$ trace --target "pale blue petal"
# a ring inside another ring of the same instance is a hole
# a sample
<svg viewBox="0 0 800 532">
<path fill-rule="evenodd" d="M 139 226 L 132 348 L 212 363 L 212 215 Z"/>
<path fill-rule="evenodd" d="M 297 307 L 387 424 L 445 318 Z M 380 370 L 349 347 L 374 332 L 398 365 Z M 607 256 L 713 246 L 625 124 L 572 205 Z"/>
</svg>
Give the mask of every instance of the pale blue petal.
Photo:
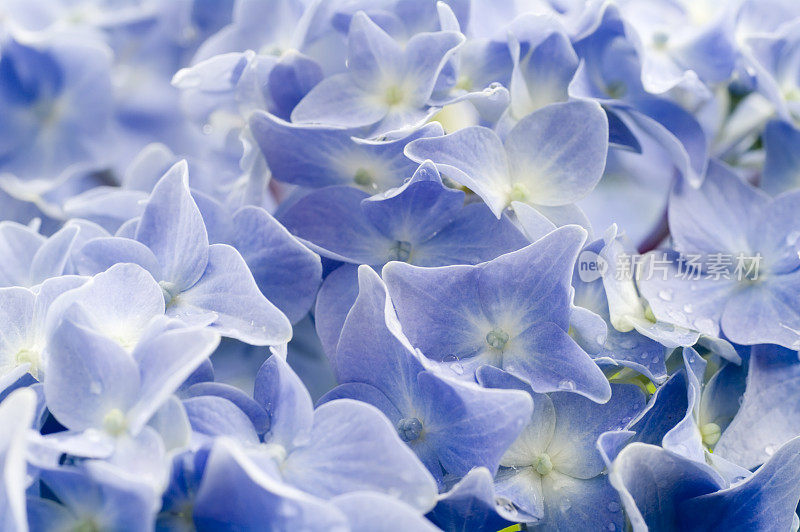
<svg viewBox="0 0 800 532">
<path fill-rule="evenodd" d="M 245 207 L 236 212 L 233 217 L 235 246 L 241 254 L 251 271 L 260 291 L 294 323 L 300 320 L 311 308 L 322 280 L 322 266 L 319 257 L 290 235 L 287 230 L 263 209 L 256 207 Z"/>
<path fill-rule="evenodd" d="M 557 206 L 573 203 L 588 194 L 602 177 L 608 148 L 608 122 L 605 114 L 598 104 L 584 100 L 550 105 L 523 118 L 509 133 L 505 143 L 510 169 L 511 183 L 519 187 L 518 198 L 525 202 L 547 206 Z"/>
<path fill-rule="evenodd" d="M 265 410 L 269 418 L 269 429 L 265 435 L 264 442 L 279 444 L 287 449 L 291 449 L 308 441 L 312 430 L 313 418 L 313 406 L 308 392 L 302 382 L 285 361 L 273 354 L 260 368 L 256 377 L 254 398 Z"/>
<path fill-rule="evenodd" d="M 174 284 L 178 290 L 184 290 L 194 285 L 204 272 L 208 259 L 208 237 L 202 216 L 190 193 L 188 185 L 188 166 L 184 160 L 175 164 L 155 186 L 136 229 L 135 239 L 149 247 L 160 263 L 163 280 Z"/>
<path fill-rule="evenodd" d="M 124 414 L 135 404 L 140 392 L 139 370 L 133 358 L 114 341 L 77 325 L 65 318 L 50 336 L 50 346 L 45 370 L 47 375 L 44 390 L 49 410 L 63 426 L 73 430 L 83 430 L 91 428 L 103 428 L 105 416 L 113 409 L 117 409 Z"/>
<path fill-rule="evenodd" d="M 177 296 L 178 304 L 169 311 L 180 313 L 183 306 L 194 307 L 215 313 L 217 317 L 211 325 L 225 336 L 233 337 L 254 345 L 276 345 L 288 342 L 292 334 L 291 325 L 285 315 L 272 304 L 259 290 L 244 260 L 233 247 L 223 244 L 213 244 L 208 249 L 208 263 L 199 282 L 189 289 Z"/>
<path fill-rule="evenodd" d="M 382 102 L 370 93 L 366 92 L 356 85 L 352 77 L 348 74 L 336 74 L 325 79 L 315 86 L 295 107 L 291 115 L 292 122 L 299 124 L 319 124 L 336 127 L 351 128 L 371 125 L 385 117 L 389 110 L 388 104 Z"/>
<path fill-rule="evenodd" d="M 367 404 L 345 399 L 341 399 L 319 406 L 314 414 L 314 421 L 309 444 L 292 452 L 283 466 L 284 479 L 309 493 L 326 498 L 354 491 L 368 490 L 389 493 L 419 510 L 427 511 L 433 508 L 437 491 L 435 481 L 412 451 L 402 442 L 395 429 L 378 409 Z"/>
</svg>

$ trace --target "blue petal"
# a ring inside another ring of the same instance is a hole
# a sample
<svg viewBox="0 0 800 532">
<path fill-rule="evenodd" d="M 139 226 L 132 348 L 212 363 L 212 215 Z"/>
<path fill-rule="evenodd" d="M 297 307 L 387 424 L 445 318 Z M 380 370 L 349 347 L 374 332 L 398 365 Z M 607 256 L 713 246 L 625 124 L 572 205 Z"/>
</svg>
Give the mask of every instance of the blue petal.
<svg viewBox="0 0 800 532">
<path fill-rule="evenodd" d="M 703 187 L 696 189 L 685 183 L 678 183 L 670 196 L 669 209 L 669 225 L 678 250 L 687 253 L 729 253 L 734 254 L 751 251 L 748 240 L 751 222 L 742 212 L 758 212 L 769 202 L 769 197 L 762 192 L 746 184 L 735 174 L 719 163 L 710 164 Z"/>
<path fill-rule="evenodd" d="M 341 332 L 348 313 L 358 294 L 358 269 L 355 265 L 344 264 L 328 275 L 322 285 L 317 296 L 317 300 L 314 313 L 316 330 L 321 342 L 324 351 L 329 358 L 334 357 Z"/>
<path fill-rule="evenodd" d="M 313 406 L 307 390 L 301 381 L 284 360 L 273 354 L 260 368 L 256 377 L 254 398 L 267 412 L 269 419 L 269 429 L 265 436 L 265 442 L 280 444 L 287 449 L 291 449 L 306 442 L 311 434 L 313 419 Z"/>
<path fill-rule="evenodd" d="M 754 530 L 762 528 L 791 529 L 795 518 L 795 510 L 800 499 L 800 438 L 794 438 L 777 450 L 773 456 L 750 477 L 740 484 L 713 493 L 701 495 L 680 504 L 681 525 L 688 530 L 707 530 L 711 528 L 727 529 L 731 530 L 735 528 Z"/>
<path fill-rule="evenodd" d="M 511 186 L 509 164 L 500 138 L 490 129 L 477 126 L 462 129 L 446 136 L 420 139 L 409 143 L 405 149 L 406 156 L 419 163 L 430 160 L 436 164 L 440 172 L 477 193 L 487 204 L 498 218 L 507 204 L 507 194 Z"/>
<path fill-rule="evenodd" d="M 188 167 L 185 161 L 181 161 L 172 167 L 154 188 L 137 227 L 135 239 L 149 247 L 160 263 L 163 280 L 174 284 L 177 289 L 181 291 L 193 286 L 202 275 L 208 262 L 208 238 L 202 216 L 190 193 L 188 185 Z"/>
<path fill-rule="evenodd" d="M 231 401 L 217 396 L 199 396 L 183 400 L 183 406 L 186 412 L 193 431 L 200 434 L 212 437 L 226 436 L 246 445 L 257 445 L 259 441 L 258 435 L 249 417 Z"/>
<path fill-rule="evenodd" d="M 266 527 L 278 530 L 300 530 L 320 527 L 326 530 L 341 532 L 347 531 L 347 518 L 330 504 L 289 486 L 265 473 L 239 449 L 227 440 L 218 440 L 213 447 L 208 459 L 202 481 L 194 503 L 193 518 L 198 527 L 210 530 L 235 526 L 242 530 L 257 530 Z"/>
<path fill-rule="evenodd" d="M 354 492 L 338 496 L 332 499 L 331 503 L 346 515 L 349 520 L 349 525 L 352 532 L 390 532 L 394 530 L 410 530 L 424 532 L 434 532 L 439 530 L 415 509 L 408 505 L 394 498 L 379 493 L 363 491 L 365 492 Z"/>
<path fill-rule="evenodd" d="M 715 453 L 744 467 L 751 469 L 766 461 L 782 445 L 800 432 L 800 411 L 794 401 L 787 401 L 800 386 L 800 364 L 796 352 L 776 346 L 757 346 L 752 349 L 747 380 L 747 387 L 739 410 L 731 423 L 723 433 L 715 448 Z"/>
<path fill-rule="evenodd" d="M 763 137 L 766 155 L 761 186 L 767 192 L 774 195 L 800 187 L 800 157 L 794 148 L 800 141 L 800 131 L 788 122 L 773 120 L 768 123 L 764 130 Z"/>
<path fill-rule="evenodd" d="M 103 272 L 115 264 L 120 263 L 130 263 L 137 264 L 149 272 L 156 279 L 162 279 L 161 268 L 155 255 L 146 245 L 132 239 L 117 237 L 104 237 L 90 240 L 81 249 L 76 260 L 79 272 L 85 275 L 91 275 Z"/>
<path fill-rule="evenodd" d="M 624 105 L 614 105 L 612 109 L 628 128 L 635 126 L 640 128 L 666 150 L 673 164 L 686 181 L 696 188 L 702 183 L 708 162 L 708 143 L 701 127 L 694 117 L 678 105 L 667 100 L 654 98 L 636 99 L 634 109 Z"/>
<path fill-rule="evenodd" d="M 242 390 L 231 385 L 217 382 L 198 382 L 188 387 L 183 394 L 186 397 L 213 396 L 227 399 L 233 403 L 248 416 L 259 434 L 264 433 L 269 427 L 269 418 L 263 407 Z"/>
<path fill-rule="evenodd" d="M 30 389 L 21 389 L 12 393 L 0 403 L 0 423 L 4 428 L 4 435 L 3 440 L 0 444 L 0 456 L 3 466 L 0 478 L 0 527 L 9 530 L 27 530 L 27 524 L 25 504 L 26 470 L 26 463 L 25 459 L 27 434 L 33 422 L 34 412 L 36 404 L 36 394 Z"/>
<path fill-rule="evenodd" d="M 140 369 L 140 400 L 129 413 L 130 431 L 135 434 L 152 416 L 162 405 L 215 349 L 219 343 L 219 336 L 211 330 L 201 330 L 186 328 L 175 328 L 141 341 L 132 354 Z"/>
<path fill-rule="evenodd" d="M 405 69 L 404 74 L 405 82 L 412 87 L 408 98 L 419 105 L 425 103 L 430 97 L 433 91 L 436 80 L 448 59 L 465 40 L 464 36 L 455 31 L 421 32 L 411 38 L 406 45 L 403 55 Z"/>
<path fill-rule="evenodd" d="M 153 318 L 164 314 L 165 303 L 162 290 L 149 273 L 136 264 L 116 264 L 106 271 L 95 276 L 80 287 L 65 292 L 54 300 L 47 314 L 45 325 L 48 333 L 58 327 L 62 317 L 67 317 L 112 339 L 126 349 L 133 349 Z"/>
<path fill-rule="evenodd" d="M 565 205 L 579 200 L 592 190 L 603 174 L 608 146 L 608 124 L 606 116 L 597 103 L 582 101 L 576 101 L 550 105 L 525 117 L 509 132 L 505 145 L 508 156 L 512 184 L 520 186 L 519 199 L 525 202 L 547 206 Z"/>
<path fill-rule="evenodd" d="M 83 430 L 91 428 L 102 429 L 107 414 L 115 408 L 124 414 L 135 404 L 140 392 L 139 370 L 133 358 L 112 340 L 77 325 L 65 318 L 50 336 L 50 348 L 45 370 L 47 375 L 44 390 L 49 409 L 62 425 L 73 430 Z"/>
<path fill-rule="evenodd" d="M 418 376 L 421 398 L 428 406 L 423 425 L 445 471 L 461 477 L 475 467 L 485 467 L 492 472 L 496 471 L 505 450 L 517 437 L 531 415 L 533 404 L 528 394 L 517 390 L 483 389 L 474 384 L 441 377 L 431 372 L 423 372 Z"/>
<path fill-rule="evenodd" d="M 705 464 L 692 461 L 655 446 L 641 443 L 632 443 L 620 452 L 610 468 L 609 479 L 620 494 L 627 515 L 635 531 L 680 529 L 681 517 L 680 504 L 688 499 L 717 491 L 722 487 L 722 479 Z"/>
<path fill-rule="evenodd" d="M 354 141 L 352 131 L 328 127 L 291 124 L 271 115 L 257 111 L 250 117 L 250 128 L 266 160 L 274 178 L 280 181 L 314 188 L 340 184 L 357 184 L 371 191 L 383 190 L 399 185 L 414 172 L 417 166 L 403 155 L 403 147 L 409 142 L 417 138 L 442 135 L 442 127 L 437 123 L 431 123 L 400 139 L 376 142 Z"/>
<path fill-rule="evenodd" d="M 245 207 L 236 212 L 233 217 L 235 246 L 248 265 L 261 292 L 294 323 L 300 320 L 312 306 L 321 282 L 322 270 L 320 258 L 290 235 L 287 230 L 265 211 L 257 207 Z"/>
<path fill-rule="evenodd" d="M 325 79 L 315 86 L 295 107 L 291 114 L 292 123 L 303 124 L 319 124 L 336 127 L 351 128 L 371 125 L 382 119 L 389 111 L 389 105 L 380 101 L 372 94 L 360 88 L 349 74 L 336 74 Z"/>
<path fill-rule="evenodd" d="M 451 222 L 430 239 L 418 245 L 413 253 L 410 262 L 422 266 L 440 266 L 452 264 L 476 264 L 494 259 L 499 256 L 522 248 L 529 242 L 514 225 L 508 216 L 504 215 L 498 220 L 486 206 L 479 203 L 465 205 Z"/>
<path fill-rule="evenodd" d="M 314 413 L 314 422 L 308 445 L 297 449 L 289 455 L 283 467 L 284 479 L 309 493 L 326 498 L 354 491 L 369 490 L 392 494 L 422 512 L 433 508 L 437 491 L 433 478 L 414 454 L 400 439 L 395 429 L 377 409 L 369 405 L 347 399 L 341 399 L 321 405 Z"/>
<path fill-rule="evenodd" d="M 216 313 L 216 318 L 211 325 L 222 334 L 255 345 L 275 345 L 288 342 L 292 334 L 291 325 L 285 315 L 263 296 L 255 282 L 244 260 L 234 248 L 224 244 L 213 244 L 208 249 L 208 262 L 200 280 L 189 289 L 179 294 L 177 305 L 170 310 L 180 314 L 184 305 Z"/>
<path fill-rule="evenodd" d="M 36 285 L 49 278 L 64 274 L 75 242 L 79 232 L 79 227 L 67 225 L 53 235 L 38 249 L 31 262 L 29 277 L 31 285 Z"/>
<path fill-rule="evenodd" d="M 486 468 L 475 468 L 456 484 L 446 493 L 441 496 L 436 506 L 429 516 L 434 522 L 445 530 L 499 530 L 505 527 L 518 518 L 518 512 L 512 505 L 504 504 L 503 500 L 496 500 L 492 474 Z"/>
<path fill-rule="evenodd" d="M 329 258 L 362 264 L 380 265 L 392 259 L 390 253 L 396 241 L 381 233 L 366 217 L 361 208 L 361 202 L 368 197 L 366 193 L 352 187 L 339 186 L 324 188 L 306 195 L 291 207 L 282 215 L 280 220 L 292 234 L 312 244 L 315 249 Z"/>
<path fill-rule="evenodd" d="M 13 222 L 3 221 L 0 225 L 0 274 L 0 286 L 28 286 L 30 266 L 36 253 L 45 241 L 44 237 L 28 227 Z"/>
<path fill-rule="evenodd" d="M 352 17 L 348 34 L 348 50 L 347 61 L 348 71 L 356 84 L 366 90 L 378 89 L 381 82 L 388 78 L 396 77 L 403 64 L 403 51 L 396 41 L 371 20 L 363 11 L 359 11 Z"/>
<path fill-rule="evenodd" d="M 362 203 L 363 214 L 375 228 L 385 235 L 398 240 L 407 240 L 415 244 L 428 239 L 436 234 L 452 221 L 463 206 L 465 195 L 462 191 L 455 190 L 444 187 L 436 167 L 427 160 L 415 172 L 408 182 L 383 194 L 365 198 Z"/>
<path fill-rule="evenodd" d="M 611 398 L 607 403 L 600 405 L 574 394 L 561 392 L 551 394 L 556 419 L 555 430 L 547 450 L 554 451 L 553 465 L 561 472 L 575 478 L 588 479 L 599 475 L 605 467 L 595 445 L 600 435 L 606 431 L 623 429 L 644 407 L 644 395 L 636 385 L 613 384 Z"/>
</svg>

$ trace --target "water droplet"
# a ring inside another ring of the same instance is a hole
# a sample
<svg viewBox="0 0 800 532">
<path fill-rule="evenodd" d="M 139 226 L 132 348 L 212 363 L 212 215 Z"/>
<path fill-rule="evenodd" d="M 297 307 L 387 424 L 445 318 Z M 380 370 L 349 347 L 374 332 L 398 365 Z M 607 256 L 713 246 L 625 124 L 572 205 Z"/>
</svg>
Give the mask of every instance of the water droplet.
<svg viewBox="0 0 800 532">
<path fill-rule="evenodd" d="M 672 290 L 662 290 L 658 292 L 658 296 L 662 299 L 666 301 L 671 301 L 673 296 L 673 294 Z"/>
<path fill-rule="evenodd" d="M 97 381 L 94 381 L 90 383 L 89 388 L 90 393 L 91 393 L 95 395 L 99 395 L 102 391 L 102 387 L 101 383 Z"/>
<path fill-rule="evenodd" d="M 795 230 L 795 231 L 790 232 L 786 237 L 785 241 L 788 246 L 794 246 L 800 238 L 800 231 Z"/>
<path fill-rule="evenodd" d="M 601 334 L 602 335 L 598 335 L 595 339 L 596 343 L 602 346 L 605 342 L 605 336 Z"/>
<path fill-rule="evenodd" d="M 443 357 L 442 362 L 446 364 L 452 372 L 458 375 L 463 375 L 464 369 L 459 359 L 456 355 L 452 354 Z"/>
<path fill-rule="evenodd" d="M 774 446 L 770 445 L 769 445 L 765 447 L 764 451 L 768 456 L 772 456 L 775 452 L 776 450 Z"/>
<path fill-rule="evenodd" d="M 683 311 L 687 313 L 692 313 L 693 311 L 693 306 L 690 304 L 688 303 L 683 306 Z"/>
<path fill-rule="evenodd" d="M 516 515 L 517 510 L 513 502 L 508 499 L 504 497 L 497 497 L 495 501 L 497 506 L 499 506 L 505 511 L 512 515 Z"/>
<path fill-rule="evenodd" d="M 213 128 L 210 124 L 206 124 L 202 126 L 202 130 L 203 134 L 208 135 L 209 135 L 213 132 Z"/>
<path fill-rule="evenodd" d="M 608 523 L 607 528 L 609 531 L 613 531 L 616 530 L 616 526 L 612 523 Z"/>
<path fill-rule="evenodd" d="M 637 346 L 637 342 L 634 338 L 627 337 L 620 341 L 620 346 L 624 349 L 631 349 Z"/>
<path fill-rule="evenodd" d="M 574 391 L 576 387 L 574 382 L 570 380 L 566 379 L 564 380 L 563 380 L 558 384 L 558 388 L 561 390 L 570 391 Z"/>
</svg>

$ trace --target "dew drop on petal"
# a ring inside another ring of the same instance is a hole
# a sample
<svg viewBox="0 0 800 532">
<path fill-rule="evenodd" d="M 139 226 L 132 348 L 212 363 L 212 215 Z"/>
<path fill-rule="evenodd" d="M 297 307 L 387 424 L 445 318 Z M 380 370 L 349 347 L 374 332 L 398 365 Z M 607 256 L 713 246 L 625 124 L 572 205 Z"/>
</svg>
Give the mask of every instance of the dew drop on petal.
<svg viewBox="0 0 800 532">
<path fill-rule="evenodd" d="M 566 379 L 559 382 L 558 387 L 561 390 L 570 391 L 574 391 L 576 387 L 574 382 L 570 380 Z"/>
<path fill-rule="evenodd" d="M 628 337 L 620 341 L 620 346 L 624 349 L 631 349 L 635 347 L 636 347 L 637 343 L 634 339 Z"/>
<path fill-rule="evenodd" d="M 671 301 L 673 296 L 673 294 L 672 290 L 662 290 L 658 292 L 658 295 L 662 300 L 667 301 Z"/>
<path fill-rule="evenodd" d="M 603 335 L 597 335 L 597 337 L 595 339 L 596 343 L 600 345 L 604 345 L 605 341 L 605 336 Z"/>
</svg>

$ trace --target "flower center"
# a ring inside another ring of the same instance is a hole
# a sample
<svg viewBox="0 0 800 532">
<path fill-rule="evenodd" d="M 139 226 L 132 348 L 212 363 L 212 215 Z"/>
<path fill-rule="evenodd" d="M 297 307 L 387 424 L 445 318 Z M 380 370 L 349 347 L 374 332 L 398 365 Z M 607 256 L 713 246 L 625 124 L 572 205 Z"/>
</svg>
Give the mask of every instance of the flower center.
<svg viewBox="0 0 800 532">
<path fill-rule="evenodd" d="M 354 182 L 358 185 L 364 187 L 374 187 L 374 179 L 372 173 L 367 170 L 368 169 L 360 168 L 355 171 L 354 177 Z"/>
<path fill-rule="evenodd" d="M 127 428 L 127 421 L 123 412 L 120 409 L 114 408 L 103 417 L 103 427 L 108 433 L 114 436 L 120 436 Z"/>
<path fill-rule="evenodd" d="M 86 518 L 72 528 L 73 532 L 100 532 L 100 527 L 96 524 L 92 518 Z"/>
<path fill-rule="evenodd" d="M 658 50 L 663 50 L 667 48 L 668 43 L 669 39 L 669 35 L 662 31 L 658 31 L 653 34 L 652 39 L 652 47 Z"/>
<path fill-rule="evenodd" d="M 402 102 L 404 98 L 403 90 L 394 84 L 386 89 L 384 96 L 385 103 L 390 106 L 394 106 Z"/>
<path fill-rule="evenodd" d="M 538 456 L 533 464 L 534 469 L 541 475 L 544 476 L 548 474 L 553 470 L 553 466 L 550 458 L 548 454 L 543 453 Z"/>
<path fill-rule="evenodd" d="M 627 91 L 627 86 L 621 81 L 610 81 L 606 86 L 605 91 L 608 96 L 613 99 L 617 99 L 623 97 Z"/>
<path fill-rule="evenodd" d="M 508 196 L 510 201 L 525 201 L 529 198 L 530 194 L 529 190 L 524 184 L 520 183 L 515 183 L 512 187 L 510 191 Z"/>
<path fill-rule="evenodd" d="M 15 355 L 15 364 L 17 365 L 30 364 L 28 372 L 35 376 L 37 376 L 40 359 L 40 354 L 36 351 L 28 349 L 22 349 Z"/>
<path fill-rule="evenodd" d="M 494 329 L 487 334 L 485 338 L 486 342 L 491 348 L 502 351 L 505 347 L 509 339 L 509 334 L 500 329 Z"/>
<path fill-rule="evenodd" d="M 407 262 L 409 260 L 411 253 L 411 243 L 404 241 L 396 241 L 394 245 L 390 248 L 389 253 L 389 260 L 394 260 L 403 262 Z"/>
<path fill-rule="evenodd" d="M 178 287 L 173 283 L 166 281 L 160 281 L 158 284 L 162 290 L 167 308 L 169 308 L 177 304 L 180 291 Z"/>
<path fill-rule="evenodd" d="M 398 433 L 403 441 L 408 442 L 415 441 L 420 437 L 423 427 L 421 421 L 417 418 L 404 418 L 397 422 L 396 426 Z"/>
</svg>

